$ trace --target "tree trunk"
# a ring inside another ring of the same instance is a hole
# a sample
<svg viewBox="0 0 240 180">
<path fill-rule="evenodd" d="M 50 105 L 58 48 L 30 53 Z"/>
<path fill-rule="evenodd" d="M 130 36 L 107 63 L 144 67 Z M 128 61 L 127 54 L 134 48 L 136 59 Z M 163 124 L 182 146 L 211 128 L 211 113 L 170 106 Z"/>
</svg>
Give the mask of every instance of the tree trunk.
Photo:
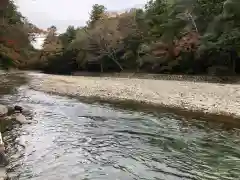
<svg viewBox="0 0 240 180">
<path fill-rule="evenodd" d="M 122 71 L 124 70 L 120 63 L 118 62 L 113 54 L 115 53 L 113 52 L 114 53 L 110 53 L 112 54 L 107 56 L 112 59 L 118 66 Z"/>
<path fill-rule="evenodd" d="M 101 68 L 101 73 L 103 73 L 103 64 L 102 60 L 100 64 Z"/>
<path fill-rule="evenodd" d="M 195 21 L 193 17 L 190 13 L 187 13 L 187 16 L 189 16 L 191 20 L 196 32 L 198 33 L 198 29 Z"/>
<path fill-rule="evenodd" d="M 122 71 L 124 70 L 120 63 L 116 60 L 113 58 L 111 58 L 119 67 Z"/>
<path fill-rule="evenodd" d="M 235 55 L 236 53 L 235 52 L 231 52 L 231 56 L 232 66 L 232 73 L 235 74 L 236 74 L 236 59 L 237 55 Z"/>
</svg>

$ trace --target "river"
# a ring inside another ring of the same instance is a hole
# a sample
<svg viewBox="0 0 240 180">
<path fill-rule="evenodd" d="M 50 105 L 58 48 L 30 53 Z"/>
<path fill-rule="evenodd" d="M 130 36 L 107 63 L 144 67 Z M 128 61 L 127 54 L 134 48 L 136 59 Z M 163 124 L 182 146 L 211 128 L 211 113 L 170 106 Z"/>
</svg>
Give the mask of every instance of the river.
<svg viewBox="0 0 240 180">
<path fill-rule="evenodd" d="M 81 102 L 75 99 L 53 95 L 29 89 L 28 85 L 23 85 L 15 91 L 2 97 L 3 102 L 10 105 L 14 104 L 18 104 L 24 107 L 27 112 L 27 117 L 33 121 L 32 124 L 16 127 L 12 130 L 5 133 L 4 139 L 7 146 L 7 155 L 10 163 L 7 168 L 10 179 L 29 180 L 57 180 L 61 179 L 68 180 L 219 180 L 235 180 L 240 179 L 240 130 L 236 128 L 225 128 L 222 124 L 214 123 L 208 123 L 199 119 L 191 120 L 187 120 L 173 113 L 165 112 L 167 113 L 159 112 L 148 113 L 134 110 L 122 109 L 112 106 L 104 104 L 90 104 Z"/>
</svg>

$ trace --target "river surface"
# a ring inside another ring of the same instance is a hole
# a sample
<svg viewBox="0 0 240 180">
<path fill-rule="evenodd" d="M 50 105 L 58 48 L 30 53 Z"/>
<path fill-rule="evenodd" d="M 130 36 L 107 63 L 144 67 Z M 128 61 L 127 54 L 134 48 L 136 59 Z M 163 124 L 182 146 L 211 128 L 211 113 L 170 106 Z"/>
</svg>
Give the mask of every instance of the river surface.
<svg viewBox="0 0 240 180">
<path fill-rule="evenodd" d="M 171 113 L 147 113 L 128 110 L 123 110 L 107 105 L 91 104 L 83 103 L 75 99 L 47 94 L 29 89 L 27 85 L 23 85 L 13 94 L 3 96 L 3 101 L 7 104 L 19 104 L 25 108 L 27 118 L 33 121 L 31 125 L 16 126 L 13 130 L 6 132 L 4 138 L 7 145 L 7 153 L 10 163 L 7 168 L 10 179 L 31 180 L 143 180 L 240 180 L 240 131 L 234 128 L 226 129 L 221 124 L 211 123 L 206 123 L 206 121 L 194 120 L 190 121 Z"/>
</svg>

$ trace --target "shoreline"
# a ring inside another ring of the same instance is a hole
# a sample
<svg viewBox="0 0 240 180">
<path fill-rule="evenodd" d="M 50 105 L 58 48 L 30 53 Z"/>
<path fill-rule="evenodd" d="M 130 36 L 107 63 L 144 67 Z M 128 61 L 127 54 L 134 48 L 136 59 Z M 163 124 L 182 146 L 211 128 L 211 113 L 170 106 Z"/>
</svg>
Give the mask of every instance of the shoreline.
<svg viewBox="0 0 240 180">
<path fill-rule="evenodd" d="M 233 84 L 240 84 L 240 76 L 238 75 L 226 76 L 222 76 L 202 75 L 193 75 L 181 74 L 157 74 L 141 73 L 133 72 L 109 73 L 103 73 L 85 72 L 74 72 L 76 73 L 72 73 L 72 76 L 78 77 L 76 76 L 93 77 L 105 77 L 124 78 L 142 79 L 159 80 L 164 80 L 173 81 L 171 80 L 180 81 L 185 81 L 207 83 L 214 83 Z"/>
<path fill-rule="evenodd" d="M 240 105 L 240 85 L 236 84 L 227 84 L 199 82 L 158 80 L 149 79 L 127 78 L 105 77 L 73 76 L 66 76 L 42 74 L 35 75 L 30 73 L 32 79 L 30 86 L 32 89 L 54 94 L 71 96 L 72 97 L 83 99 L 94 102 L 98 101 L 103 102 L 114 102 L 114 104 L 131 104 L 134 106 L 139 106 L 137 104 L 155 107 L 161 109 L 173 109 L 185 112 L 189 112 L 198 113 L 199 115 L 222 116 L 229 117 L 232 119 L 240 119 L 240 111 L 238 108 Z"/>
</svg>

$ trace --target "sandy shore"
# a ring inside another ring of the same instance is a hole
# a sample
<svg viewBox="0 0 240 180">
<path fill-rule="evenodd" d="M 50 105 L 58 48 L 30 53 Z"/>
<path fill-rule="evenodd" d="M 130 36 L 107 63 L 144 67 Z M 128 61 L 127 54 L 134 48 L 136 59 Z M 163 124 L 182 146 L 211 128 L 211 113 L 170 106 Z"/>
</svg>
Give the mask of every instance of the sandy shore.
<svg viewBox="0 0 240 180">
<path fill-rule="evenodd" d="M 66 95 L 70 95 L 82 97 L 97 97 L 106 100 L 131 100 L 164 106 L 171 107 L 216 114 L 232 115 L 240 117 L 240 85 L 221 84 L 203 83 L 180 81 L 154 80 L 146 79 L 113 78 L 105 77 L 95 77 L 73 76 L 42 75 L 31 74 L 33 80 L 31 83 L 31 87 L 36 90 L 40 90 L 46 92 L 56 93 Z"/>
</svg>

